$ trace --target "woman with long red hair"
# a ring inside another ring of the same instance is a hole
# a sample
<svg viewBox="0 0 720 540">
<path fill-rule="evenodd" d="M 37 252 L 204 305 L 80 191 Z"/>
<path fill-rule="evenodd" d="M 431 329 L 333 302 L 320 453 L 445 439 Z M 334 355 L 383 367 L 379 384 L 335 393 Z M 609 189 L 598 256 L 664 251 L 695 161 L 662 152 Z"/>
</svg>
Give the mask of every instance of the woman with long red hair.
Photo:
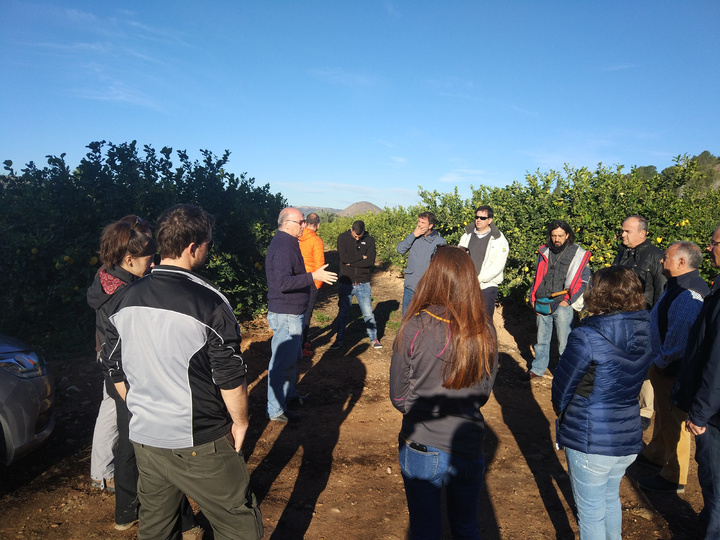
<svg viewBox="0 0 720 540">
<path fill-rule="evenodd" d="M 448 516 L 453 538 L 479 539 L 478 522 L 478 504 L 485 468 L 483 454 L 484 420 L 480 409 L 488 400 L 497 370 L 497 340 L 494 328 L 487 316 L 473 261 L 464 247 L 439 246 L 420 282 L 404 317 L 394 344 L 390 372 L 390 392 L 392 403 L 403 415 L 399 439 L 399 457 L 409 510 L 411 539 L 440 539 L 442 534 L 441 487 L 446 486 Z"/>
</svg>

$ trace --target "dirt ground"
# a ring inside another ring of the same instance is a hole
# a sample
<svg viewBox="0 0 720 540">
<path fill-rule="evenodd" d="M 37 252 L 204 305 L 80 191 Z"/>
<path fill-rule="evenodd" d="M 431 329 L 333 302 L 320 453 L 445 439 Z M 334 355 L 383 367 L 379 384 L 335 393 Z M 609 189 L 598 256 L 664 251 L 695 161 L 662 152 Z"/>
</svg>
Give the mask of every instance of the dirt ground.
<svg viewBox="0 0 720 540">
<path fill-rule="evenodd" d="M 268 422 L 264 413 L 271 334 L 264 318 L 245 326 L 243 348 L 250 371 L 251 426 L 244 446 L 254 490 L 259 498 L 265 525 L 265 539 L 405 539 L 409 520 L 397 458 L 397 435 L 402 417 L 391 406 L 388 395 L 388 375 L 391 347 L 400 319 L 399 306 L 402 295 L 402 278 L 396 273 L 382 269 L 375 274 L 372 284 L 375 313 L 384 349 L 371 349 L 358 308 L 355 303 L 343 351 L 328 351 L 334 335 L 332 326 L 337 310 L 334 287 L 323 287 L 310 332 L 316 355 L 301 362 L 298 393 L 310 395 L 311 402 L 300 410 L 301 422 L 291 425 Z M 578 534 L 564 452 L 554 450 L 554 416 L 550 402 L 551 376 L 529 384 L 518 379 L 532 355 L 535 322 L 529 310 L 509 305 L 496 311 L 495 320 L 500 342 L 500 367 L 493 395 L 483 410 L 487 425 L 485 448 L 487 467 L 485 487 L 479 510 L 484 539 L 569 539 Z M 0 468 L 0 539 L 109 539 L 136 538 L 137 528 L 122 533 L 113 529 L 114 496 L 90 487 L 90 439 L 101 391 L 100 375 L 90 350 L 86 356 L 50 360 L 58 391 L 57 428 L 47 445 L 10 468 Z M 623 536 L 627 539 L 693 539 L 697 512 L 703 507 L 693 459 L 689 479 L 684 495 L 643 494 L 634 481 L 653 472 L 633 464 L 622 482 Z"/>
</svg>

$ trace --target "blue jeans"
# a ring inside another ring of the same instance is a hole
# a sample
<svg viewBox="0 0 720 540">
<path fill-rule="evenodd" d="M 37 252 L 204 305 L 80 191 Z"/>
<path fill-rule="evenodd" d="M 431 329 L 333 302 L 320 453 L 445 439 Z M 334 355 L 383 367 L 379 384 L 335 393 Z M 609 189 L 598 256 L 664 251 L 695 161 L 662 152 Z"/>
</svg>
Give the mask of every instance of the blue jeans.
<svg viewBox="0 0 720 540">
<path fill-rule="evenodd" d="M 549 365 L 550 348 L 553 328 L 554 324 L 557 335 L 559 353 L 562 355 L 565 349 L 572 325 L 574 312 L 572 306 L 558 306 L 556 310 L 552 314 L 546 315 L 536 314 L 537 338 L 537 342 L 535 346 L 535 358 L 533 362 L 531 371 L 539 376 L 543 376 Z"/>
<path fill-rule="evenodd" d="M 696 446 L 695 458 L 698 465 L 698 477 L 704 501 L 704 506 L 699 516 L 701 525 L 705 531 L 704 539 L 715 539 L 720 538 L 720 429 L 708 424 L 705 433 L 695 438 Z"/>
<path fill-rule="evenodd" d="M 338 292 L 338 304 L 339 308 L 337 328 L 337 341 L 343 341 L 346 326 L 347 326 L 353 295 L 355 296 L 363 316 L 368 336 L 371 341 L 377 339 L 377 326 L 372 309 L 371 290 L 370 282 L 355 285 L 344 283 L 339 283 Z"/>
<path fill-rule="evenodd" d="M 408 288 L 404 288 L 402 303 L 402 315 L 404 316 L 407 309 L 414 295 L 414 290 Z"/>
<path fill-rule="evenodd" d="M 466 459 L 451 455 L 436 448 L 428 446 L 426 452 L 413 449 L 402 440 L 399 449 L 399 459 L 408 505 L 410 521 L 410 540 L 439 539 L 442 535 L 441 487 L 446 485 L 446 500 L 448 516 L 453 539 L 479 540 L 478 507 L 484 472 L 484 458 Z"/>
<path fill-rule="evenodd" d="M 637 455 L 621 456 L 609 456 L 585 453 L 567 448 L 565 450 L 572 489 L 578 513 L 579 536 L 581 540 L 620 540 L 622 531 L 622 511 L 619 493 L 620 482 L 627 468 L 635 459 Z"/>
<path fill-rule="evenodd" d="M 268 391 L 267 414 L 271 419 L 280 415 L 286 410 L 286 401 L 295 395 L 295 387 L 297 375 L 297 363 L 301 357 L 304 314 L 297 315 L 268 312 L 267 318 L 269 326 L 273 333 L 271 344 L 271 358 L 268 369 Z"/>
</svg>

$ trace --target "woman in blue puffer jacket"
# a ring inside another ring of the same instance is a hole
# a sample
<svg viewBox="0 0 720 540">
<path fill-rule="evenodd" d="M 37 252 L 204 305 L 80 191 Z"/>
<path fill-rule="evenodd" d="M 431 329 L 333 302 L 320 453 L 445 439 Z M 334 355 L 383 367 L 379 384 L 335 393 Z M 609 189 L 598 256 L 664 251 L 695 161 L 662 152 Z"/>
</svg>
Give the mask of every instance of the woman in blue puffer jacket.
<svg viewBox="0 0 720 540">
<path fill-rule="evenodd" d="M 585 307 L 591 314 L 580 327 L 573 330 L 555 373 L 552 389 L 553 406 L 558 417 L 557 444 L 565 449 L 570 478 L 578 513 L 580 540 L 600 540 L 620 539 L 622 530 L 619 485 L 626 469 L 642 449 L 642 434 L 638 395 L 651 363 L 650 328 L 641 283 L 632 270 L 622 267 L 610 267 L 599 270 L 592 278 L 591 287 L 585 294 Z"/>
</svg>

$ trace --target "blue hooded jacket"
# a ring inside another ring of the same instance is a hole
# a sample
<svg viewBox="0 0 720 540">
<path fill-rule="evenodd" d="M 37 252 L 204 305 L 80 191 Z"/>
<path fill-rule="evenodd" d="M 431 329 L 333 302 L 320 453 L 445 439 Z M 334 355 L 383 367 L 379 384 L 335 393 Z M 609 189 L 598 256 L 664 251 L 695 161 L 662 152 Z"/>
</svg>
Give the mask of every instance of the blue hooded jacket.
<svg viewBox="0 0 720 540">
<path fill-rule="evenodd" d="M 652 350 L 650 339 L 649 313 L 644 310 L 592 316 L 583 321 L 583 325 L 572 331 L 555 373 L 552 388 L 552 401 L 554 409 L 560 416 L 557 437 L 558 444 L 584 453 L 614 456 L 625 456 L 639 453 L 642 449 L 642 431 L 639 410 L 638 395 L 652 361 Z"/>
</svg>

